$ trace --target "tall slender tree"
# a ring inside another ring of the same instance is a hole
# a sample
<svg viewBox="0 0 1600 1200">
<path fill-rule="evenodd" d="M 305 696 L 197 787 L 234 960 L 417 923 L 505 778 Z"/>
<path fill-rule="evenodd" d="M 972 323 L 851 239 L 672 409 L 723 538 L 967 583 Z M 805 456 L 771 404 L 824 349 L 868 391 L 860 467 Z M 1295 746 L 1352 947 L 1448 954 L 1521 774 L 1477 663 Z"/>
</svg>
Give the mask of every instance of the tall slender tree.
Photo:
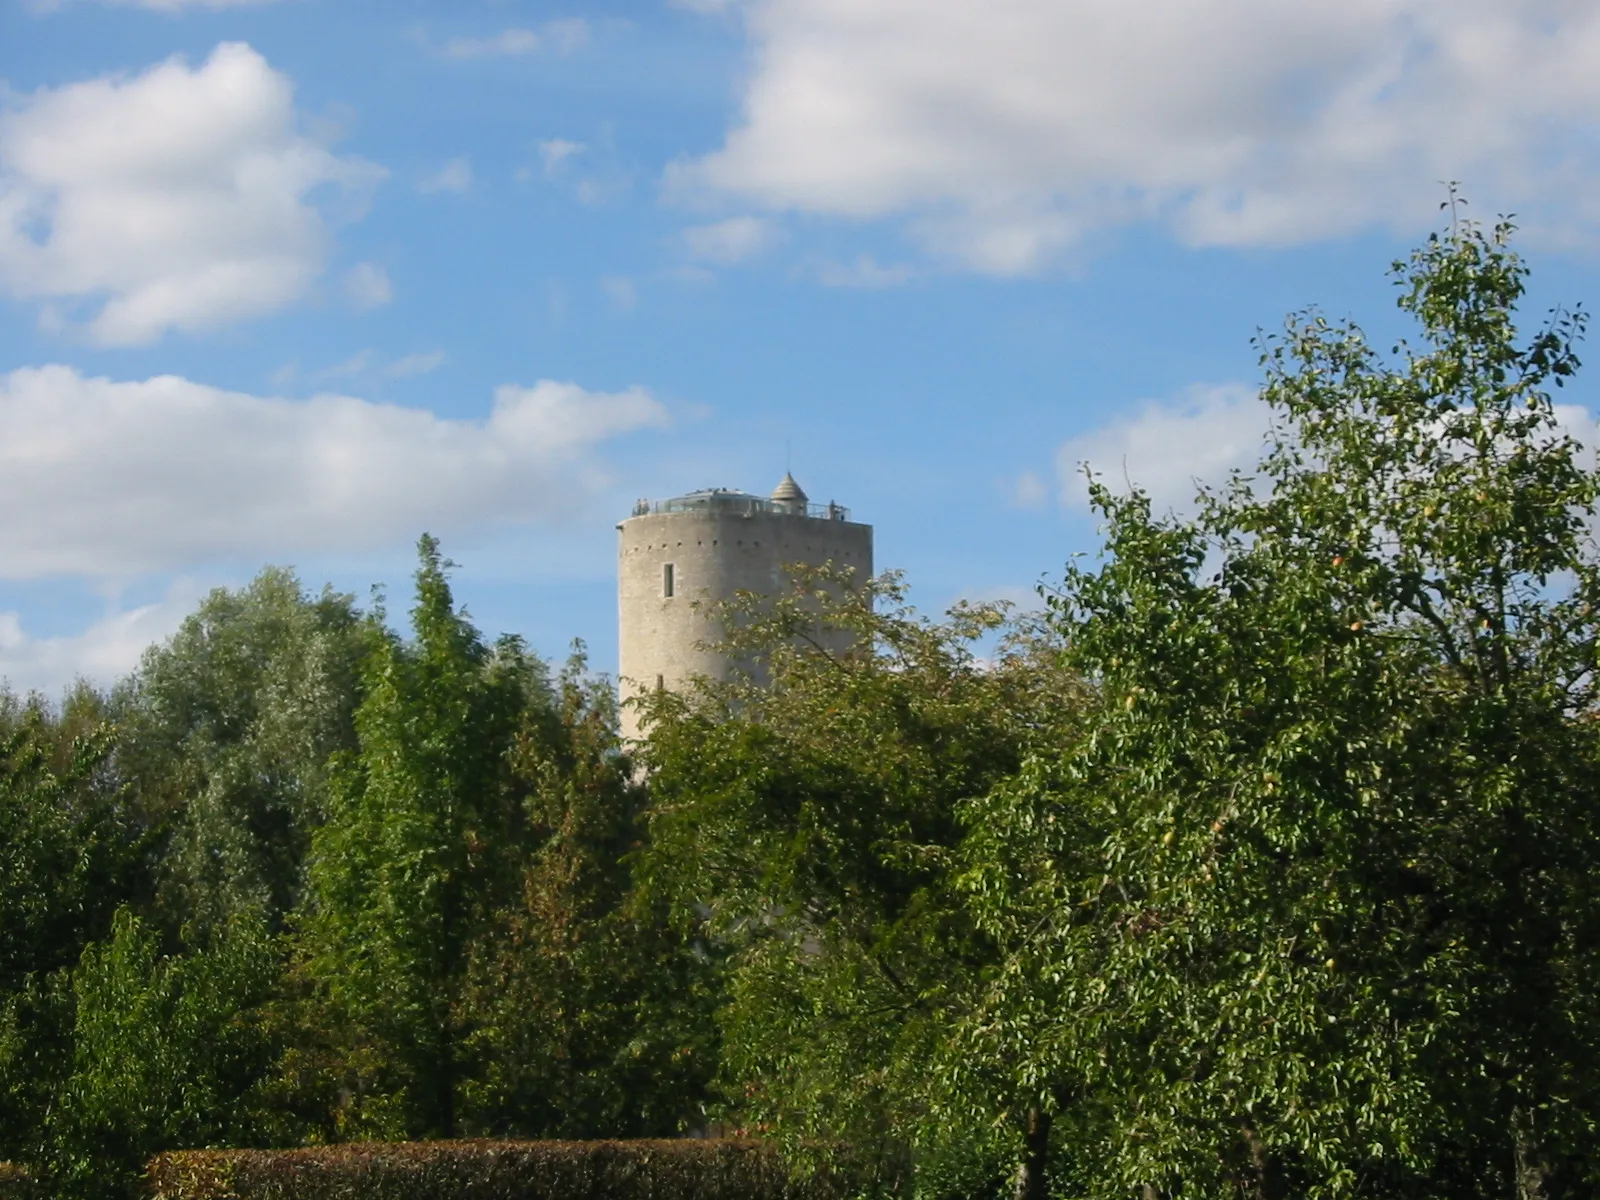
<svg viewBox="0 0 1600 1200">
<path fill-rule="evenodd" d="M 460 1002 L 467 975 L 469 945 L 516 882 L 515 859 L 521 815 L 511 788 L 508 753 L 531 691 L 543 685 L 535 664 L 514 640 L 489 649 L 453 602 L 445 562 L 431 536 L 420 542 L 412 642 L 403 642 L 383 628 L 381 609 L 368 627 L 371 646 L 364 668 L 365 697 L 355 717 L 358 748 L 335 761 L 327 819 L 312 838 L 311 901 L 305 927 L 312 947 L 311 971 L 360 1033 L 378 1047 L 397 1124 L 391 1130 L 421 1137 L 457 1134 L 464 1032 Z"/>
<path fill-rule="evenodd" d="M 705 1126 L 706 1087 L 716 1066 L 716 1032 L 711 1018 L 719 975 L 718 959 L 674 928 L 663 906 L 639 892 L 633 879 L 647 836 L 643 821 L 648 792 L 619 743 L 616 694 L 607 680 L 592 678 L 580 644 L 559 676 L 553 709 L 531 708 L 511 757 L 528 822 L 520 897 L 501 910 L 492 931 L 473 945 L 472 984 L 466 1002 L 476 1021 L 472 1042 L 474 1077 L 468 1088 L 468 1124 L 474 1131 L 569 1137 L 671 1136 Z"/>
</svg>

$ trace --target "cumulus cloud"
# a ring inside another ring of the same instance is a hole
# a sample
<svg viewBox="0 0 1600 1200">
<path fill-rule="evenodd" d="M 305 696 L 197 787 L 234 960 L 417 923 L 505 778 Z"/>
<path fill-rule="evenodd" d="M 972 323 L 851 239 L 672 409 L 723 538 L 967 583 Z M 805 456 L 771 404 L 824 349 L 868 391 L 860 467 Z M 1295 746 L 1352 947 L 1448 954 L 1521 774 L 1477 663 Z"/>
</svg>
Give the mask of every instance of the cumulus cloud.
<svg viewBox="0 0 1600 1200">
<path fill-rule="evenodd" d="M 297 130 L 291 83 L 247 45 L 223 43 L 197 68 L 175 57 L 133 78 L 105 78 L 37 91 L 0 115 L 0 285 L 19 297 L 74 301 L 88 317 L 87 331 L 94 341 L 113 346 L 150 342 L 169 330 L 200 330 L 278 310 L 302 295 L 321 268 L 328 240 L 327 225 L 309 195 L 330 183 L 360 193 L 382 174 L 373 165 L 335 154 Z"/>
<path fill-rule="evenodd" d="M 684 243 L 695 257 L 722 264 L 729 265 L 757 256 L 771 247 L 777 240 L 778 232 L 772 222 L 759 217 L 741 216 L 713 223 L 690 227 L 682 232 Z"/>
<path fill-rule="evenodd" d="M 1554 408 L 1555 418 L 1562 431 L 1576 441 L 1582 448 L 1581 462 L 1590 469 L 1600 469 L 1600 423 L 1591 411 L 1580 405 L 1556 404 Z"/>
<path fill-rule="evenodd" d="M 0 612 L 0 680 L 17 693 L 37 692 L 54 699 L 80 677 L 104 688 L 124 677 L 136 667 L 146 647 L 173 634 L 204 593 L 187 580 L 175 582 L 161 601 L 109 614 L 76 635 L 37 638 L 26 631 L 18 612 Z"/>
<path fill-rule="evenodd" d="M 899 218 L 933 252 L 997 273 L 1033 270 L 1102 229 L 1135 221 L 1158 221 L 1191 245 L 1289 244 L 1383 224 L 1408 229 L 1432 219 L 1442 180 L 1460 179 L 1485 210 L 1514 209 L 1545 236 L 1594 240 L 1600 213 L 1600 144 L 1591 135 L 1600 114 L 1600 6 L 1565 0 L 1352 0 L 1339 4 L 1289 4 L 1274 0 L 872 0 L 750 0 L 743 12 L 757 54 L 739 120 L 719 150 L 673 169 L 672 184 L 767 206 L 860 219 Z"/>
<path fill-rule="evenodd" d="M 86 377 L 66 366 L 45 366 L 0 375 L 0 507 L 10 515 L 0 526 L 0 577 L 20 579 L 57 575 L 112 576 L 181 568 L 190 563 L 385 546 L 427 528 L 441 533 L 497 521 L 555 520 L 576 512 L 606 479 L 594 450 L 610 437 L 666 423 L 665 408 L 643 388 L 601 394 L 564 381 L 499 387 L 485 419 L 445 419 L 426 411 L 329 394 L 300 402 L 233 393 L 167 375 L 136 383 Z"/>
<path fill-rule="evenodd" d="M 1173 401 L 1144 403 L 1137 411 L 1065 442 L 1056 455 L 1061 502 L 1081 508 L 1088 499 L 1083 470 L 1085 464 L 1116 492 L 1135 485 L 1150 495 L 1155 512 L 1191 513 L 1199 483 L 1218 487 L 1236 469 L 1249 473 L 1261 460 L 1271 422 L 1270 410 L 1256 391 L 1242 384 L 1194 385 Z M 1584 464 L 1592 468 L 1600 464 L 1600 421 L 1582 405 L 1555 405 L 1554 414 L 1560 430 L 1581 445 Z M 1036 475 L 1027 471 L 1005 487 L 1018 506 L 1027 507 L 1042 497 Z"/>
<path fill-rule="evenodd" d="M 1117 492 L 1136 485 L 1150 495 L 1155 512 L 1190 510 L 1199 484 L 1220 485 L 1234 468 L 1248 470 L 1258 462 L 1270 424 L 1270 411 L 1256 391 L 1241 384 L 1193 386 L 1173 402 L 1147 402 L 1137 412 L 1067 441 L 1058 451 L 1057 464 L 1064 504 L 1086 504 L 1087 491 L 1082 469 L 1085 464 Z"/>
</svg>

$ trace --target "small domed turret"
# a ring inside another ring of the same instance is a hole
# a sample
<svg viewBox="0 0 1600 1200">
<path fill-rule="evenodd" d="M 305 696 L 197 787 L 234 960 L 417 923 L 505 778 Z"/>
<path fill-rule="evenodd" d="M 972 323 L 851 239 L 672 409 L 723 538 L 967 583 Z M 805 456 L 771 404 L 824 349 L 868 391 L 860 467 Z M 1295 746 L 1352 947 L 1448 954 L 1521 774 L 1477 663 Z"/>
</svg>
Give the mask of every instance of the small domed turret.
<svg viewBox="0 0 1600 1200">
<path fill-rule="evenodd" d="M 770 499 L 775 503 L 784 505 L 791 510 L 804 514 L 808 500 L 807 495 L 794 479 L 791 473 L 786 472 L 785 476 L 771 494 Z"/>
</svg>

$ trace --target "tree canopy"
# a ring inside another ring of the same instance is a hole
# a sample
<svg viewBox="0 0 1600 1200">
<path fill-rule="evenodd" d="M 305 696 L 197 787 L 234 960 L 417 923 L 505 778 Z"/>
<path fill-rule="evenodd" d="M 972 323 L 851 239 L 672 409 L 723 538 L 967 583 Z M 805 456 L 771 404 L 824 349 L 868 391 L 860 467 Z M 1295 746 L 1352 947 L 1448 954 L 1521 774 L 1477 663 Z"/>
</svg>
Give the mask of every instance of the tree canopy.
<svg viewBox="0 0 1600 1200">
<path fill-rule="evenodd" d="M 973 806 L 974 828 L 1001 829 L 1059 807 L 1081 811 L 1098 836 L 1098 862 L 1086 862 L 1079 847 L 1001 838 L 977 877 L 992 926 L 1035 920 L 1021 978 L 1069 980 L 1048 1039 L 1098 1080 L 1098 1114 L 1086 1145 L 1100 1195 L 1146 1186 L 1163 1195 L 1545 1195 L 1592 1186 L 1596 1084 L 1597 817 L 1595 472 L 1588 452 L 1563 426 L 1549 391 L 1573 373 L 1583 314 L 1558 311 L 1526 342 L 1513 324 L 1527 269 L 1509 247 L 1510 227 L 1457 223 L 1394 268 L 1402 308 L 1419 322 L 1421 343 L 1381 356 L 1355 326 L 1306 312 L 1263 343 L 1264 392 L 1276 420 L 1259 468 L 1201 496 L 1193 520 L 1154 515 L 1146 497 L 1093 490 L 1109 525 L 1104 566 L 1070 569 L 1050 608 L 1071 668 L 1096 686 L 1092 735 L 1049 763 L 1038 788 L 1005 789 Z"/>
<path fill-rule="evenodd" d="M 1528 273 L 1505 224 L 1454 221 L 1392 269 L 1415 339 L 1383 351 L 1356 326 L 1308 309 L 1259 342 L 1269 432 L 1258 460 L 1174 513 L 1088 477 L 1105 538 L 1098 560 L 1073 559 L 1032 615 L 965 603 L 932 620 L 911 610 L 899 578 L 800 571 L 783 595 L 739 597 L 716 623 L 752 677 L 642 696 L 643 740 L 621 741 L 615 692 L 578 647 L 554 669 L 513 638 L 487 642 L 456 602 L 439 544 L 422 539 L 408 630 L 273 568 L 240 592 L 219 591 L 112 693 L 0 702 L 0 1157 L 25 1161 L 62 1197 L 131 1196 L 145 1155 L 182 1144 L 291 1145 L 359 1138 L 676 1135 L 719 1131 L 778 1139 L 800 1167 L 844 1167 L 866 1195 L 951 1200 L 1576 1198 L 1600 1187 L 1600 561 L 1593 535 L 1600 484 L 1583 422 L 1553 398 L 1577 370 L 1582 310 L 1556 310 L 1528 336 L 1515 324 Z"/>
<path fill-rule="evenodd" d="M 1073 562 L 1046 598 L 1044 652 L 981 663 L 959 650 L 973 612 L 936 627 L 856 606 L 823 616 L 860 629 L 856 655 L 833 660 L 801 636 L 821 597 L 760 622 L 774 666 L 772 689 L 653 701 L 654 846 L 689 872 L 679 902 L 732 946 L 725 1064 L 730 1112 L 809 1140 L 872 1148 L 922 1195 L 1010 1183 L 1019 1196 L 1543 1196 L 1587 1194 L 1596 1177 L 1597 792 L 1595 469 L 1551 395 L 1576 371 L 1582 312 L 1558 310 L 1528 339 L 1514 324 L 1527 275 L 1508 226 L 1456 222 L 1393 268 L 1401 303 L 1420 338 L 1384 355 L 1355 326 L 1307 310 L 1260 344 L 1272 430 L 1257 466 L 1197 495 L 1195 516 L 1156 512 L 1143 492 L 1116 493 L 1091 476 L 1093 502 L 1107 524 L 1099 563 Z"/>
<path fill-rule="evenodd" d="M 704 1122 L 702 1099 L 715 1061 L 715 964 L 669 924 L 660 905 L 639 901 L 632 872 L 644 795 L 619 741 L 610 683 L 589 673 L 581 646 L 557 675 L 513 638 L 488 645 L 454 601 L 438 543 L 422 539 L 409 637 L 389 628 L 381 605 L 363 615 L 347 595 L 307 595 L 289 572 L 270 568 L 240 592 L 217 591 L 108 698 L 80 688 L 59 709 L 37 699 L 0 706 L 0 1158 L 29 1163 L 52 1194 L 89 1199 L 131 1195 L 152 1152 L 195 1145 L 291 1145 L 361 1137 L 398 1138 L 490 1133 L 584 1137 L 677 1134 Z"/>
</svg>

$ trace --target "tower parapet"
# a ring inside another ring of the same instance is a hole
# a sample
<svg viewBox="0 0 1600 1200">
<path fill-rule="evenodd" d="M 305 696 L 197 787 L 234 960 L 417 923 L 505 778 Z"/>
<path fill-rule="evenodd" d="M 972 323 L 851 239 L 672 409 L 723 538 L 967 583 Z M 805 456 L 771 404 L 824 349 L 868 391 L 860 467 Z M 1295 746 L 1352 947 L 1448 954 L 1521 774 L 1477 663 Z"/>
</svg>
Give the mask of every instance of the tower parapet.
<svg viewBox="0 0 1600 1200">
<path fill-rule="evenodd" d="M 710 608 L 742 591 L 775 596 L 788 584 L 786 568 L 794 565 L 847 567 L 860 582 L 872 576 L 872 526 L 850 520 L 849 510 L 837 504 L 815 505 L 788 473 L 769 497 L 723 488 L 707 489 L 660 501 L 638 501 L 631 517 L 618 524 L 619 690 L 624 702 L 648 688 L 675 688 L 697 674 L 721 681 L 730 678 L 737 666 L 717 645 L 721 632 L 711 619 Z M 639 718 L 632 705 L 624 705 L 622 723 L 625 738 L 636 738 Z"/>
</svg>

